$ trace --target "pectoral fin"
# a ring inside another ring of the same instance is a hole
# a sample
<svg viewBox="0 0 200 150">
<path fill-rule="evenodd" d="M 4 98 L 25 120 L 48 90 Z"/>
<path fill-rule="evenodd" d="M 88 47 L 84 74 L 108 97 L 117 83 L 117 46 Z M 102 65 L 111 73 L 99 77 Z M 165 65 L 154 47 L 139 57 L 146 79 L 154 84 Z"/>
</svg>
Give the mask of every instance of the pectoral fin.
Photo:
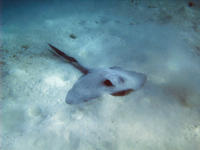
<svg viewBox="0 0 200 150">
<path fill-rule="evenodd" d="M 127 90 L 123 90 L 116 92 L 110 94 L 113 96 L 124 96 L 129 94 L 135 90 L 131 89 L 125 89 Z"/>
</svg>

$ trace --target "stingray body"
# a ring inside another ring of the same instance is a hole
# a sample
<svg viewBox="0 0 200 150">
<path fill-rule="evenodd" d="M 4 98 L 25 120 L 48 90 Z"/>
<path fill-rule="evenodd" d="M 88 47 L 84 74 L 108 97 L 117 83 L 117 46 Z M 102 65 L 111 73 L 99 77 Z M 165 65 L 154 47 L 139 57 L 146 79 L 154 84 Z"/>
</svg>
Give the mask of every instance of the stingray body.
<svg viewBox="0 0 200 150">
<path fill-rule="evenodd" d="M 83 66 L 74 58 L 66 54 L 52 45 L 50 43 L 49 45 L 53 51 L 55 53 L 65 59 L 65 60 L 76 68 L 84 74 L 77 80 L 77 81 L 69 91 L 67 95 L 65 100 L 67 104 L 77 104 L 91 100 L 100 97 L 104 94 L 110 94 L 114 96 L 124 96 L 143 87 L 144 84 L 146 80 L 146 75 L 142 73 L 140 73 L 133 71 L 129 71 L 125 70 L 120 67 L 101 68 L 93 69 L 89 69 Z"/>
</svg>

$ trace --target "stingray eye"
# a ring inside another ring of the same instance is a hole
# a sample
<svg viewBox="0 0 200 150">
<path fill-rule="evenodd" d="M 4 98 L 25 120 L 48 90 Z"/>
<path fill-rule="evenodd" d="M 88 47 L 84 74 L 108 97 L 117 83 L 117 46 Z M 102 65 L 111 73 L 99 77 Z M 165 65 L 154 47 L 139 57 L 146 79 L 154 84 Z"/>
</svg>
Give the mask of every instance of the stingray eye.
<svg viewBox="0 0 200 150">
<path fill-rule="evenodd" d="M 114 86 L 110 80 L 107 79 L 103 81 L 103 84 L 106 86 L 110 86 L 108 87 L 113 86 Z"/>
</svg>

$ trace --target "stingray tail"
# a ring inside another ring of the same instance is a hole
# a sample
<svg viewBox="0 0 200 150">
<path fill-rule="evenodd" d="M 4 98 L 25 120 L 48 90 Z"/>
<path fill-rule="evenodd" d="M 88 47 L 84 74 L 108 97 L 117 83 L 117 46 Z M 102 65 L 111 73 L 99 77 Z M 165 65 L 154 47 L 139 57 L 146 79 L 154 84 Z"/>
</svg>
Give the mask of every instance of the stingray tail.
<svg viewBox="0 0 200 150">
<path fill-rule="evenodd" d="M 48 44 L 51 48 L 55 54 L 59 55 L 60 56 L 66 60 L 67 60 L 67 62 L 74 66 L 76 68 L 84 74 L 87 74 L 88 73 L 88 69 L 84 67 L 74 58 L 66 54 L 52 45 L 50 44 Z"/>
</svg>

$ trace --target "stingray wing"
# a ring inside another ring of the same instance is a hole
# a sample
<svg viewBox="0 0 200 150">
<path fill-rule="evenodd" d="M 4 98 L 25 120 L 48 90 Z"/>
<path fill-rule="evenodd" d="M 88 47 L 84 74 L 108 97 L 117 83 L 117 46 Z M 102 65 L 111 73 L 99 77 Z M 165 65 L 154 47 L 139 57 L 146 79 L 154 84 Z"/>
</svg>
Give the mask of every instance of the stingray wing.
<svg viewBox="0 0 200 150">
<path fill-rule="evenodd" d="M 101 96 L 103 92 L 102 87 L 100 84 L 101 78 L 97 73 L 88 73 L 80 78 L 73 86 L 68 93 L 65 100 L 67 104 L 76 104 L 84 102 L 97 98 Z"/>
</svg>

